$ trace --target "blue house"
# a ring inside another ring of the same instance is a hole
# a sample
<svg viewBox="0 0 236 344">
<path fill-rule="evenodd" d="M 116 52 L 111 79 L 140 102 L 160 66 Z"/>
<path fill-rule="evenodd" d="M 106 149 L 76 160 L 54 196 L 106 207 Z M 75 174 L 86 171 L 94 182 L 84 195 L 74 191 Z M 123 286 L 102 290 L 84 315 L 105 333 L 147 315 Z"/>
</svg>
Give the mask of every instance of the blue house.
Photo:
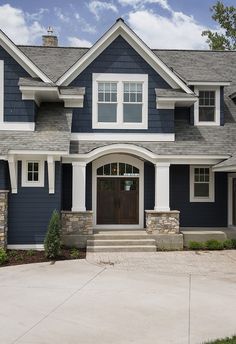
<svg viewBox="0 0 236 344">
<path fill-rule="evenodd" d="M 125 239 L 130 240 L 131 250 L 137 250 L 145 245 L 147 250 L 156 250 L 156 245 L 181 249 L 183 245 L 182 230 L 194 228 L 226 228 L 236 226 L 236 51 L 151 50 L 122 20 L 118 20 L 91 48 L 57 47 L 57 37 L 50 35 L 43 36 L 43 46 L 16 46 L 4 33 L 0 33 L 0 245 L 12 248 L 41 248 L 52 211 L 56 209 L 61 212 L 63 241 L 65 245 L 81 247 L 88 245 L 90 250 L 99 250 L 99 240 L 101 240 L 100 250 L 108 246 L 109 235 L 119 232 L 117 250 L 121 249 Z"/>
</svg>

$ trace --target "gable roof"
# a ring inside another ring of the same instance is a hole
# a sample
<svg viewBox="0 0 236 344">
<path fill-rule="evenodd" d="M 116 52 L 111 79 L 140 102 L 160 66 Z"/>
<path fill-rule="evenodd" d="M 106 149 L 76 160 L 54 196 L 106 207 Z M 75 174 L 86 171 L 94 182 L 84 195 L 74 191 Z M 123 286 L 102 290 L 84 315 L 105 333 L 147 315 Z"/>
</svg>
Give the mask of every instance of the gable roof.
<svg viewBox="0 0 236 344">
<path fill-rule="evenodd" d="M 155 70 L 159 73 L 164 80 L 173 88 L 179 88 L 183 89 L 187 93 L 192 93 L 192 90 L 186 86 L 186 84 L 174 73 L 167 66 L 159 57 L 155 55 L 151 49 L 124 23 L 123 19 L 119 18 L 116 22 L 95 44 L 74 64 L 57 80 L 57 84 L 66 86 L 73 80 L 104 50 L 119 36 L 122 36 L 151 66 Z"/>
<path fill-rule="evenodd" d="M 45 82 L 49 82 L 51 81 L 48 77 L 35 63 L 31 61 L 29 57 L 22 52 L 9 38 L 1 29 L 0 32 L 0 44 L 17 62 L 33 77 L 38 77 Z"/>
</svg>

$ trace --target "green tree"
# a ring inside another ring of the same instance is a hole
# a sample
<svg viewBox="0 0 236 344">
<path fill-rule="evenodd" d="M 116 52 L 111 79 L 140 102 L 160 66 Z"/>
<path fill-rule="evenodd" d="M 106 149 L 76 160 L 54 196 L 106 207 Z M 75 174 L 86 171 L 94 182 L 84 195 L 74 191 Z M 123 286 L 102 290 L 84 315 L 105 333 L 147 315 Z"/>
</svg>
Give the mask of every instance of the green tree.
<svg viewBox="0 0 236 344">
<path fill-rule="evenodd" d="M 236 7 L 232 6 L 225 6 L 222 1 L 218 1 L 211 9 L 212 15 L 212 19 L 218 23 L 220 27 L 220 32 L 215 32 L 210 30 L 206 30 L 202 32 L 202 36 L 207 36 L 207 42 L 209 45 L 210 49 L 215 50 L 236 50 Z"/>
<path fill-rule="evenodd" d="M 51 217 L 48 227 L 48 229 L 44 242 L 45 256 L 50 259 L 55 259 L 59 256 L 60 252 L 61 243 L 60 236 L 60 218 L 59 213 L 55 210 L 54 210 Z"/>
</svg>

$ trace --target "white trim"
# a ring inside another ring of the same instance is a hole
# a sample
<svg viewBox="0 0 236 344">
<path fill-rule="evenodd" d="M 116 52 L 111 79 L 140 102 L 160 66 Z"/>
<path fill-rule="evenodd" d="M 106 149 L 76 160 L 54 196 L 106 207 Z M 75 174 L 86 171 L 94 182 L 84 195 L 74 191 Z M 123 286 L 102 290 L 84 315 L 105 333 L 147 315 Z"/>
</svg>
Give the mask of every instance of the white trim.
<svg viewBox="0 0 236 344">
<path fill-rule="evenodd" d="M 194 104 L 194 125 L 197 126 L 219 126 L 220 124 L 220 86 L 196 86 L 198 87 L 194 87 L 194 91 L 198 97 L 199 95 L 199 91 L 215 91 L 215 121 L 210 122 L 204 121 L 199 121 L 199 98 Z"/>
<path fill-rule="evenodd" d="M 62 84 L 67 85 L 74 79 L 107 47 L 120 35 L 143 57 L 145 61 L 149 64 L 169 83 L 171 87 L 176 88 L 180 87 L 181 88 L 188 93 L 193 93 L 179 77 L 175 73 L 171 71 L 169 67 L 159 58 L 122 20 L 118 20 L 83 56 L 58 79 L 57 84 L 62 86 Z"/>
<path fill-rule="evenodd" d="M 4 121 L 4 61 L 2 60 L 0 60 L 0 123 Z"/>
<path fill-rule="evenodd" d="M 160 97 L 156 96 L 156 108 L 159 109 L 175 109 L 175 105 L 176 106 L 179 104 L 180 107 L 183 103 L 189 106 L 196 102 L 198 99 L 195 97 L 187 97 L 189 98 L 181 97 L 172 98 L 170 97 Z"/>
<path fill-rule="evenodd" d="M 45 82 L 52 82 L 32 61 L 8 38 L 1 30 L 0 30 L 0 44 L 17 62 L 33 77 L 38 77 Z"/>
<path fill-rule="evenodd" d="M 14 155 L 9 155 L 8 157 L 9 173 L 10 175 L 11 191 L 12 194 L 17 194 L 18 182 L 18 163 Z"/>
<path fill-rule="evenodd" d="M 95 129 L 148 129 L 148 74 L 131 74 L 109 73 L 93 73 L 92 78 L 92 128 Z M 123 82 L 142 82 L 143 86 L 143 90 L 142 109 L 142 123 L 128 123 L 123 121 Z M 107 82 L 105 81 L 113 82 L 117 83 L 117 122 L 98 122 L 98 82 Z"/>
<path fill-rule="evenodd" d="M 29 150 L 9 150 L 8 152 L 9 154 L 26 155 L 53 155 L 55 160 L 60 160 L 60 156 L 65 155 L 69 154 L 68 153 L 67 151 L 51 151 Z"/>
<path fill-rule="evenodd" d="M 110 141 L 127 142 L 131 141 L 154 142 L 166 142 L 175 141 L 175 134 L 155 133 L 72 133 L 71 136 L 71 140 L 88 141 Z"/>
<path fill-rule="evenodd" d="M 232 83 L 230 82 L 226 82 L 218 81 L 212 82 L 214 81 L 210 82 L 206 81 L 207 82 L 201 81 L 192 81 L 187 82 L 187 85 L 194 85 L 205 86 L 203 85 L 210 86 L 228 86 Z"/>
<path fill-rule="evenodd" d="M 33 122 L 1 122 L 1 118 L 0 121 L 0 130 L 7 131 L 34 131 L 35 129 L 35 123 Z"/>
<path fill-rule="evenodd" d="M 18 250 L 30 250 L 32 249 L 42 251 L 40 250 L 44 250 L 44 245 L 42 244 L 17 244 L 13 245 L 15 244 L 9 244 L 11 245 L 7 245 L 7 249 Z"/>
<path fill-rule="evenodd" d="M 48 156 L 47 158 L 48 176 L 48 182 L 49 194 L 54 194 L 55 192 L 55 164 L 54 157 L 52 156 Z"/>
<path fill-rule="evenodd" d="M 190 165 L 189 176 L 189 182 L 190 198 L 190 202 L 215 202 L 215 176 L 211 166 L 201 165 Z M 195 197 L 194 194 L 194 169 L 196 168 L 209 168 L 209 197 Z"/>
<path fill-rule="evenodd" d="M 170 211 L 169 188 L 170 190 L 170 163 L 167 163 L 159 162 L 155 164 L 155 203 L 154 210 L 157 211 Z"/>
<path fill-rule="evenodd" d="M 236 173 L 229 173 L 228 176 L 228 226 L 233 226 L 233 179 L 236 178 Z"/>
<path fill-rule="evenodd" d="M 86 211 L 86 163 L 77 161 L 72 163 L 72 169 L 73 167 L 72 176 L 72 211 L 76 212 L 77 211 L 81 212 Z"/>
<path fill-rule="evenodd" d="M 132 229 L 139 229 L 144 227 L 144 162 L 134 157 L 122 154 L 110 154 L 112 155 L 107 155 L 100 158 L 92 162 L 92 208 L 94 216 L 93 217 L 94 224 L 94 228 L 111 229 L 119 229 L 123 228 Z M 96 170 L 100 167 L 108 163 L 112 163 L 113 162 L 117 162 L 126 163 L 134 166 L 139 169 L 139 176 L 134 178 L 139 178 L 139 225 L 124 225 L 126 224 L 118 225 L 97 225 L 97 179 Z"/>
<path fill-rule="evenodd" d="M 41 156 L 40 160 L 39 157 L 32 156 L 28 156 L 27 158 L 22 159 L 22 163 L 21 180 L 21 186 L 24 187 L 44 187 L 44 181 L 45 177 L 44 174 L 45 165 L 45 161 Z M 39 163 L 39 180 L 37 181 L 28 181 L 27 174 L 28 176 L 27 163 L 30 162 L 35 162 Z"/>
</svg>

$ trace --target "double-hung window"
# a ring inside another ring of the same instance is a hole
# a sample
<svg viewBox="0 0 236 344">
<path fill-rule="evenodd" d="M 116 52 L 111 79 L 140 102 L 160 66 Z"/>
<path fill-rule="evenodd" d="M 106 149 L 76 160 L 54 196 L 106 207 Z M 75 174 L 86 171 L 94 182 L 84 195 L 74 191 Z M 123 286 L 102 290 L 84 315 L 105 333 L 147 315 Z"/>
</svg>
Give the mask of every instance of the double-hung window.
<svg viewBox="0 0 236 344">
<path fill-rule="evenodd" d="M 206 166 L 191 166 L 190 169 L 190 201 L 193 202 L 213 202 L 214 200 L 214 175 L 210 167 Z"/>
<path fill-rule="evenodd" d="M 144 74 L 93 74 L 93 105 L 92 109 L 93 115 L 93 128 L 98 129 L 148 129 L 148 75 Z"/>
<path fill-rule="evenodd" d="M 194 105 L 194 119 L 195 125 L 220 125 L 220 87 L 208 86 L 199 86 L 194 88 L 195 93 L 198 95 L 198 100 Z"/>
</svg>

